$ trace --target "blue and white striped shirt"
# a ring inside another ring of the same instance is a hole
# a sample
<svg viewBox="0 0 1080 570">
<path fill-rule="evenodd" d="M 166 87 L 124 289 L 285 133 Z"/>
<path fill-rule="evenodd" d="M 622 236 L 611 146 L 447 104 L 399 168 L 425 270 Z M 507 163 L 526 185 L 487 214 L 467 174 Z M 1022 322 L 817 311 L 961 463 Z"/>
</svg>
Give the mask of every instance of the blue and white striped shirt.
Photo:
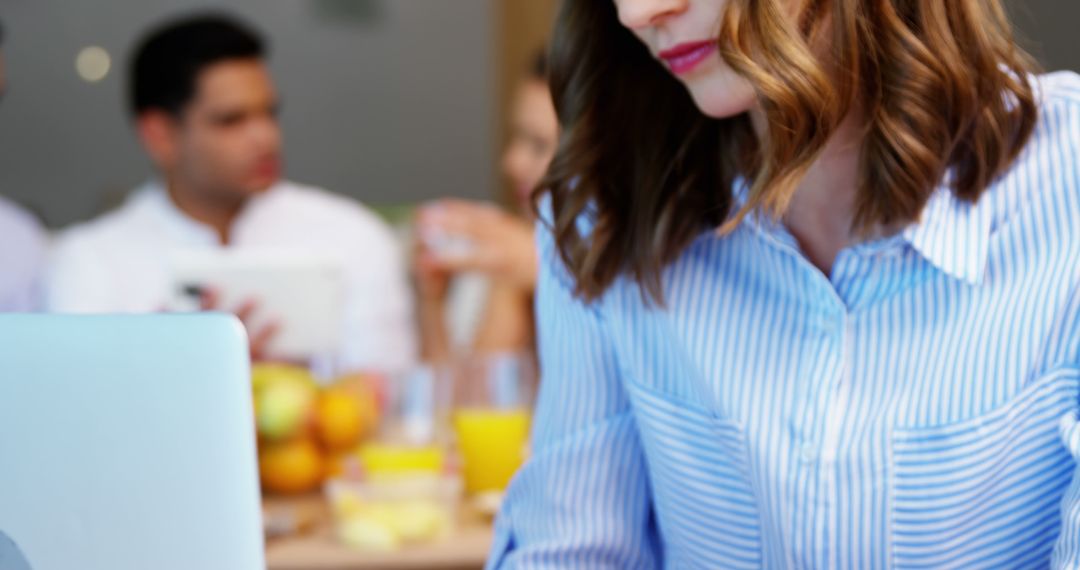
<svg viewBox="0 0 1080 570">
<path fill-rule="evenodd" d="M 1080 567 L 1080 423 L 1080 76 L 1063 73 L 1040 78 L 1040 118 L 1036 133 L 1018 161 L 974 207 L 938 190 L 919 220 L 899 235 L 843 250 L 828 277 L 808 262 L 784 227 L 753 216 L 727 237 L 703 234 L 664 273 L 668 304 L 663 310 L 644 303 L 635 283 L 622 279 L 594 304 L 580 302 L 546 232 L 539 237 L 543 266 L 537 299 L 543 379 L 534 429 L 534 456 L 514 480 L 499 520 L 490 567 L 654 568 L 979 568 Z"/>
</svg>

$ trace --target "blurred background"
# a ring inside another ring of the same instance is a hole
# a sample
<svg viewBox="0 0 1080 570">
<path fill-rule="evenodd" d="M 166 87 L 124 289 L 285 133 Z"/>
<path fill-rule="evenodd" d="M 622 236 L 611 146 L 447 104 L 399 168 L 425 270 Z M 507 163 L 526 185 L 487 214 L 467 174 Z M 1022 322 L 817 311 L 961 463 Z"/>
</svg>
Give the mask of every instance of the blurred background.
<svg viewBox="0 0 1080 570">
<path fill-rule="evenodd" d="M 90 218 L 117 204 L 128 191 L 151 174 L 150 164 L 138 147 L 123 103 L 127 56 L 140 33 L 169 16 L 204 8 L 224 8 L 253 22 L 271 43 L 270 64 L 283 98 L 287 177 L 350 195 L 373 205 L 394 205 L 450 195 L 472 198 L 499 197 L 498 153 L 506 130 L 502 119 L 515 85 L 533 52 L 542 44 L 554 11 L 554 0 L 225 0 L 214 2 L 186 0 L 97 0 L 89 3 L 66 0 L 1 0 L 0 17 L 6 28 L 5 50 L 10 88 L 0 112 L 0 186 L 4 194 L 38 213 L 52 229 Z M 81 51 L 97 46 L 110 56 L 107 68 L 98 62 L 80 73 L 75 64 Z"/>
<path fill-rule="evenodd" d="M 258 358 L 252 380 L 265 520 L 272 569 L 310 568 L 317 559 L 334 568 L 480 567 L 489 548 L 493 513 L 510 478 L 526 456 L 530 415 L 537 384 L 533 307 L 537 263 L 531 215 L 521 196 L 535 186 L 554 150 L 557 131 L 537 52 L 547 41 L 558 0 L 0 0 L 7 87 L 0 109 L 0 194 L 28 208 L 54 231 L 112 210 L 155 171 L 136 138 L 125 97 L 131 49 L 148 29 L 171 18 L 211 8 L 231 13 L 252 24 L 270 44 L 269 63 L 282 103 L 286 178 L 354 197 L 390 219 L 405 247 L 383 240 L 377 217 L 338 218 L 338 205 L 309 220 L 290 208 L 274 209 L 253 239 L 229 241 L 236 211 L 208 241 L 159 231 L 159 225 L 110 222 L 109 233 L 68 237 L 82 248 L 64 257 L 75 272 L 54 271 L 48 278 L 78 301 L 76 310 L 43 299 L 44 308 L 66 312 L 156 312 L 173 308 L 173 295 L 196 296 L 201 309 L 224 309 L 250 317 L 261 287 L 276 279 L 234 280 L 246 303 L 211 302 L 221 274 L 188 277 L 162 261 L 179 250 L 269 250 L 341 253 L 341 292 L 321 281 L 325 266 L 277 266 L 260 257 L 264 276 L 315 275 L 318 280 L 283 284 L 267 311 L 288 309 L 299 300 L 336 298 L 317 325 L 341 334 L 342 345 L 372 347 L 369 362 L 320 366 L 321 350 L 308 350 L 307 360 Z M 1080 70 L 1080 49 L 1073 30 L 1080 16 L 1079 0 L 1006 0 L 1024 43 L 1048 70 Z M 25 310 L 36 310 L 47 241 L 42 234 L 38 261 L 29 238 L 0 237 L 0 312 L 4 311 L 4 279 L 26 269 Z M 449 545 L 412 553 L 413 567 L 369 556 L 350 558 L 335 550 L 327 521 L 332 513 L 340 528 L 337 540 L 358 549 L 383 553 L 438 538 Z M 409 209 L 445 197 L 501 202 L 503 210 L 452 199 Z M 393 477 L 424 472 L 423 487 L 406 480 L 403 492 Z M 276 325 L 255 326 L 245 317 L 253 339 Z M 204 223 L 189 206 L 177 219 Z M 364 240 L 341 239 L 366 223 Z M 298 230 L 275 233 L 297 219 Z M 309 542 L 277 542 L 296 535 Z M 378 344 L 397 333 L 399 342 Z"/>
<path fill-rule="evenodd" d="M 126 57 L 139 32 L 167 16 L 205 7 L 225 8 L 253 21 L 272 42 L 271 64 L 284 99 L 288 176 L 353 196 L 375 206 L 408 203 L 446 195 L 474 198 L 498 198 L 501 185 L 496 165 L 505 132 L 505 111 L 514 85 L 533 50 L 542 43 L 557 2 L 550 0 L 162 0 L 147 2 L 140 0 L 2 0 L 0 16 L 6 25 L 10 90 L 0 114 L 0 190 L 38 213 L 53 229 L 91 217 L 116 204 L 128 190 L 148 176 L 151 168 L 135 143 L 122 103 Z M 1026 42 L 1048 69 L 1080 69 L 1080 49 L 1073 30 L 1080 17 L 1080 3 L 1069 0 L 1027 0 L 1010 4 Z M 110 55 L 110 66 L 82 78 L 76 68 L 77 55 L 91 45 L 101 47 Z"/>
</svg>

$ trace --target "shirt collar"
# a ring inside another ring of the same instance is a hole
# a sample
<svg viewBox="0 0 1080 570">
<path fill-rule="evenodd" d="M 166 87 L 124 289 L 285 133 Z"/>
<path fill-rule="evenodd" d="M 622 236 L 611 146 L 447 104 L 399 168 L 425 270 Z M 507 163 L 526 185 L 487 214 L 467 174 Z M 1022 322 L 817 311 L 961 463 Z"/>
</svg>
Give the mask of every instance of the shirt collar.
<svg viewBox="0 0 1080 570">
<path fill-rule="evenodd" d="M 169 232 L 182 243 L 203 246 L 220 246 L 219 237 L 216 230 L 210 226 L 192 218 L 177 207 L 170 197 L 162 181 L 157 178 L 147 182 L 133 198 L 149 209 L 165 230 Z M 237 230 L 268 198 L 276 190 L 280 188 L 281 182 L 266 191 L 249 199 L 238 217 L 232 225 L 231 232 L 235 234 Z"/>
<path fill-rule="evenodd" d="M 933 265 L 948 275 L 973 285 L 980 285 L 985 277 L 989 256 L 992 221 L 990 209 L 983 203 L 974 204 L 958 199 L 950 188 L 943 186 L 934 191 L 919 220 L 903 231 L 902 236 L 917 252 Z"/>
<path fill-rule="evenodd" d="M 982 202 L 974 204 L 959 199 L 947 185 L 941 185 L 932 194 L 918 220 L 902 231 L 900 237 L 927 261 L 949 276 L 973 285 L 981 284 L 985 276 L 989 256 L 992 219 L 990 209 Z M 758 212 L 752 212 L 744 223 L 749 223 L 761 231 L 783 237 L 788 234 L 767 216 Z M 734 211 L 745 204 L 749 188 L 746 182 L 740 178 L 733 187 Z"/>
<path fill-rule="evenodd" d="M 217 233 L 212 228 L 189 217 L 174 204 L 162 182 L 156 179 L 151 179 L 142 185 L 130 198 L 133 207 L 148 221 L 154 224 L 175 243 L 190 246 L 214 246 L 218 244 Z"/>
</svg>

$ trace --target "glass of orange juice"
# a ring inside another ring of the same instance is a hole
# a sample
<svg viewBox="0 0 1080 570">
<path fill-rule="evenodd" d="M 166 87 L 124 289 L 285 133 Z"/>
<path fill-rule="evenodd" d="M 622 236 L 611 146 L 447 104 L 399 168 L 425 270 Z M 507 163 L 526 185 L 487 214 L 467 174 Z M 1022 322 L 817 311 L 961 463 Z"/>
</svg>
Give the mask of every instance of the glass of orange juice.
<svg viewBox="0 0 1080 570">
<path fill-rule="evenodd" d="M 461 366 L 455 385 L 453 421 L 458 449 L 461 454 L 466 493 L 477 494 L 503 491 L 524 461 L 527 451 L 531 418 L 531 410 L 536 384 L 535 364 L 532 355 L 515 353 L 503 353 L 477 356 L 467 359 Z"/>
</svg>

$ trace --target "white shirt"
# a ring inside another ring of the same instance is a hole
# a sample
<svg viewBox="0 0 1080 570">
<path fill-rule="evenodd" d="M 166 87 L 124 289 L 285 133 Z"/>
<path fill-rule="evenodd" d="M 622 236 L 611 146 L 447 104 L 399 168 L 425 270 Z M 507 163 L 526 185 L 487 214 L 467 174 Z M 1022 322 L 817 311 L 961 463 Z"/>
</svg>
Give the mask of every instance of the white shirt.
<svg viewBox="0 0 1080 570">
<path fill-rule="evenodd" d="M 359 203 L 322 190 L 283 181 L 248 202 L 230 230 L 231 243 L 223 247 L 215 230 L 185 215 L 175 206 L 160 183 L 151 182 L 136 191 L 118 210 L 63 232 L 54 247 L 47 285 L 47 308 L 54 312 L 79 313 L 135 313 L 160 311 L 171 305 L 173 291 L 168 258 L 178 250 L 221 248 L 262 251 L 279 247 L 290 252 L 309 249 L 314 253 L 342 258 L 346 287 L 344 338 L 333 367 L 336 371 L 359 370 L 396 374 L 404 371 L 415 362 L 417 350 L 410 292 L 401 249 L 389 227 Z"/>
<path fill-rule="evenodd" d="M 31 311 L 37 308 L 39 280 L 43 269 L 47 244 L 46 234 L 39 224 L 30 215 L 7 200 L 0 198 L 0 312 L 18 312 Z"/>
</svg>

